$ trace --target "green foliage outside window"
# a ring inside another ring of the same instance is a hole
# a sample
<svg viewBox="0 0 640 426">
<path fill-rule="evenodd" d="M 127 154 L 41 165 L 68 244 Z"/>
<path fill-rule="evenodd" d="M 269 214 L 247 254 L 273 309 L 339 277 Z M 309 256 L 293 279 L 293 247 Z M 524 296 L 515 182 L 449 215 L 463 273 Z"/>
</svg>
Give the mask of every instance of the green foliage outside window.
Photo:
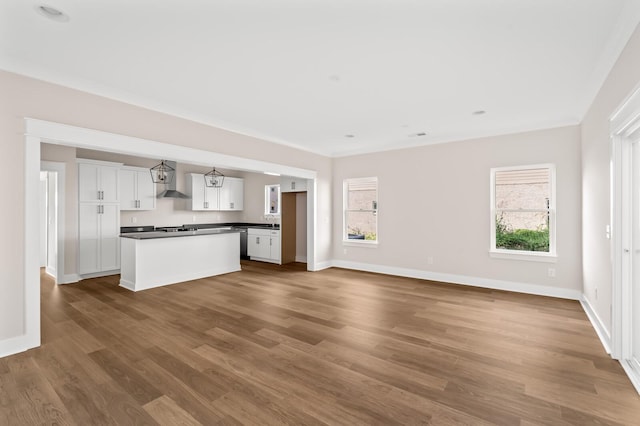
<svg viewBox="0 0 640 426">
<path fill-rule="evenodd" d="M 504 223 L 502 216 L 496 217 L 496 248 L 501 249 L 544 252 L 549 252 L 549 231 L 548 226 L 538 230 L 520 229 L 512 229 Z"/>
</svg>

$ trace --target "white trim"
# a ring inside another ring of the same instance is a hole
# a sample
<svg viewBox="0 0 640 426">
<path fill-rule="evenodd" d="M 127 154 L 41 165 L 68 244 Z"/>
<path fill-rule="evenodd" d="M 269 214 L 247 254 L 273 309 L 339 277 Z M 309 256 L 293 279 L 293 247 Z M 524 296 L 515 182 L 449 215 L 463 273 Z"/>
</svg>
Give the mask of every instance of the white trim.
<svg viewBox="0 0 640 426">
<path fill-rule="evenodd" d="M 620 362 L 624 370 L 637 392 L 640 394 L 640 375 L 638 371 L 632 366 L 631 366 L 629 362 L 625 360 L 621 360 Z"/>
<path fill-rule="evenodd" d="M 111 133 L 29 118 L 25 118 L 26 122 L 26 135 L 40 138 L 44 142 L 52 144 L 64 145 L 128 155 L 143 155 L 147 157 L 152 153 L 159 158 L 169 159 L 174 161 L 209 167 L 212 163 L 224 168 L 261 173 L 266 170 L 292 176 L 309 179 L 317 179 L 316 171 L 218 153 L 204 150 Z"/>
<path fill-rule="evenodd" d="M 324 261 L 322 262 L 316 262 L 315 267 L 314 269 L 308 269 L 311 271 L 319 271 L 333 267 L 334 267 L 334 263 L 337 261 Z"/>
<path fill-rule="evenodd" d="M 64 276 L 64 280 L 58 284 L 70 284 L 79 282 L 81 279 L 81 277 L 77 274 L 65 274 Z"/>
<path fill-rule="evenodd" d="M 490 249 L 489 256 L 493 258 L 503 259 L 518 260 L 538 262 L 557 263 L 557 256 L 544 252 L 531 252 L 514 250 L 514 251 L 496 249 L 491 251 Z"/>
<path fill-rule="evenodd" d="M 90 279 L 108 276 L 119 275 L 121 271 L 118 268 L 117 270 L 113 270 L 96 272 L 84 274 L 78 274 L 79 280 Z"/>
<path fill-rule="evenodd" d="M 21 335 L 19 336 L 2 340 L 0 340 L 0 358 L 11 355 L 26 351 L 34 347 L 40 346 L 39 344 L 34 346 L 32 342 L 32 337 L 25 335 Z"/>
<path fill-rule="evenodd" d="M 377 240 L 373 241 L 374 240 L 359 240 L 354 239 L 350 240 L 342 240 L 342 245 L 345 246 L 353 247 L 374 248 L 378 248 L 379 245 Z"/>
<path fill-rule="evenodd" d="M 40 138 L 28 136 L 25 139 L 25 214 L 24 277 L 24 336 L 19 336 L 15 348 L 22 350 L 38 347 L 41 341 L 40 312 L 40 287 L 39 248 L 39 196 L 40 154 Z"/>
<path fill-rule="evenodd" d="M 39 250 L 39 197 L 40 147 L 41 142 L 130 155 L 147 156 L 152 153 L 160 158 L 165 158 L 209 167 L 213 163 L 220 167 L 255 172 L 262 172 L 266 170 L 284 175 L 308 179 L 312 184 L 308 190 L 308 207 L 307 270 L 314 271 L 317 239 L 317 194 L 317 171 L 233 156 L 192 148 L 153 141 L 25 117 L 25 243 L 24 247 L 25 307 L 25 335 L 16 337 L 23 339 L 20 345 L 9 344 L 6 355 L 40 345 L 40 287 Z M 65 275 L 65 282 L 73 282 L 76 277 Z M 4 341 L 0 341 L 0 347 L 4 347 Z"/>
<path fill-rule="evenodd" d="M 48 272 L 55 280 L 57 285 L 65 282 L 64 266 L 65 264 L 65 225 L 66 195 L 65 191 L 66 185 L 66 164 L 60 162 L 40 161 L 40 170 L 55 172 L 57 173 L 57 183 L 56 187 L 58 199 L 57 214 L 57 265 L 55 273 Z"/>
<path fill-rule="evenodd" d="M 496 167 L 490 168 L 490 214 L 489 218 L 490 222 L 490 243 L 489 248 L 490 256 L 499 258 L 508 259 L 543 261 L 538 259 L 519 257 L 517 255 L 521 254 L 526 256 L 539 257 L 543 255 L 553 257 L 557 257 L 556 234 L 557 212 L 556 206 L 557 202 L 556 197 L 556 167 L 554 163 L 530 164 L 529 165 Z M 496 248 L 496 218 L 497 210 L 495 206 L 495 186 L 496 172 L 507 171 L 531 170 L 534 169 L 549 169 L 549 175 L 549 253 L 520 251 L 514 253 Z M 508 256 L 499 256 L 496 254 L 502 254 Z M 551 259 L 546 262 L 553 262 Z"/>
<path fill-rule="evenodd" d="M 516 282 L 444 273 L 440 273 L 428 271 L 372 264 L 354 262 L 339 260 L 333 260 L 330 264 L 334 267 L 385 274 L 404 277 L 421 279 L 440 282 L 465 285 L 484 288 L 560 298 L 575 300 L 580 300 L 581 296 L 580 290 L 546 286 L 528 283 Z"/>
<path fill-rule="evenodd" d="M 611 336 L 609 332 L 602 321 L 593 308 L 591 304 L 584 294 L 580 299 L 580 303 L 584 311 L 591 323 L 605 350 L 607 354 L 611 354 Z"/>
</svg>

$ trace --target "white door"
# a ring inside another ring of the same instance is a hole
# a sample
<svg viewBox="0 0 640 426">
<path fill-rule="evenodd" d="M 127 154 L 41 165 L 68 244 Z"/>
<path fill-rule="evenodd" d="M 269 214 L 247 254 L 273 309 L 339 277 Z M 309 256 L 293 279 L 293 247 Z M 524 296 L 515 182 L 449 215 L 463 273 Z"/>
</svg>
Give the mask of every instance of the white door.
<svg viewBox="0 0 640 426">
<path fill-rule="evenodd" d="M 636 141 L 632 143 L 632 167 L 631 194 L 632 215 L 631 219 L 632 237 L 631 285 L 629 302 L 630 322 L 628 349 L 629 347 L 627 363 L 640 375 L 640 141 Z"/>
</svg>

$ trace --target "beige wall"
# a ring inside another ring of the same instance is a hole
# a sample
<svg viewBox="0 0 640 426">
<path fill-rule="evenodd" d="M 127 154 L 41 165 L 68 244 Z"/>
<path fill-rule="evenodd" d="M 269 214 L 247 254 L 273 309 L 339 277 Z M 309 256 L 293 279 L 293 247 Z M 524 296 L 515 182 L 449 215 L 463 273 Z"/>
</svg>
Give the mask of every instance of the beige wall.
<svg viewBox="0 0 640 426">
<path fill-rule="evenodd" d="M 637 28 L 595 99 L 582 124 L 582 144 L 583 242 L 584 294 L 607 330 L 611 332 L 612 275 L 611 255 L 611 241 L 606 238 L 605 230 L 610 221 L 610 154 L 609 117 L 623 101 L 640 83 L 640 29 Z"/>
<path fill-rule="evenodd" d="M 333 241 L 334 259 L 417 270 L 578 290 L 582 289 L 580 218 L 580 128 L 575 126 L 526 133 L 472 140 L 334 159 L 333 192 L 334 220 Z M 557 244 L 558 262 L 554 264 L 489 257 L 490 233 L 490 169 L 494 167 L 527 165 L 553 162 L 557 169 Z M 345 178 L 378 176 L 379 221 L 378 226 L 379 243 L 377 248 L 347 246 L 342 244 L 342 183 Z M 548 267 L 556 268 L 556 278 L 549 278 Z M 428 265 L 428 257 L 433 257 L 433 265 Z"/>
<path fill-rule="evenodd" d="M 0 71 L 0 140 L 4 161 L 0 173 L 0 180 L 12 183 L 5 186 L 4 199 L 12 207 L 1 209 L 0 218 L 6 225 L 0 251 L 0 341 L 24 334 L 24 293 L 25 289 L 24 268 L 25 227 L 24 170 L 25 159 L 24 126 L 24 117 L 34 118 L 195 148 L 318 171 L 318 202 L 323 207 L 319 209 L 317 233 L 317 262 L 327 262 L 331 259 L 330 231 L 331 227 L 330 206 L 331 160 L 325 157 L 170 116 L 112 100 L 10 73 Z M 73 260 L 75 255 L 66 254 Z"/>
</svg>

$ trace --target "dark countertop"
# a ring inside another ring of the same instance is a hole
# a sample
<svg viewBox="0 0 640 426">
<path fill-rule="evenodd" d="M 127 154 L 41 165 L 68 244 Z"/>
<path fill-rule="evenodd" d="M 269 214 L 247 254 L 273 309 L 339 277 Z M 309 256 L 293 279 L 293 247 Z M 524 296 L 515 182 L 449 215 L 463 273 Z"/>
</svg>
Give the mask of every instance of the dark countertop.
<svg viewBox="0 0 640 426">
<path fill-rule="evenodd" d="M 202 229 L 194 231 L 189 231 L 167 232 L 163 231 L 145 232 L 139 232 L 120 234 L 120 238 L 128 238 L 140 240 L 155 239 L 167 238 L 184 237 L 210 235 L 233 233 L 239 233 L 239 230 L 226 227 L 223 229 L 218 228 Z"/>
<path fill-rule="evenodd" d="M 269 229 L 280 230 L 280 225 L 276 223 L 274 227 L 271 223 L 257 223 L 235 222 L 228 223 L 221 223 L 189 224 L 184 224 L 183 227 L 195 227 L 199 229 L 206 229 L 222 227 L 230 227 L 228 226 L 239 228 L 252 228 Z"/>
</svg>

